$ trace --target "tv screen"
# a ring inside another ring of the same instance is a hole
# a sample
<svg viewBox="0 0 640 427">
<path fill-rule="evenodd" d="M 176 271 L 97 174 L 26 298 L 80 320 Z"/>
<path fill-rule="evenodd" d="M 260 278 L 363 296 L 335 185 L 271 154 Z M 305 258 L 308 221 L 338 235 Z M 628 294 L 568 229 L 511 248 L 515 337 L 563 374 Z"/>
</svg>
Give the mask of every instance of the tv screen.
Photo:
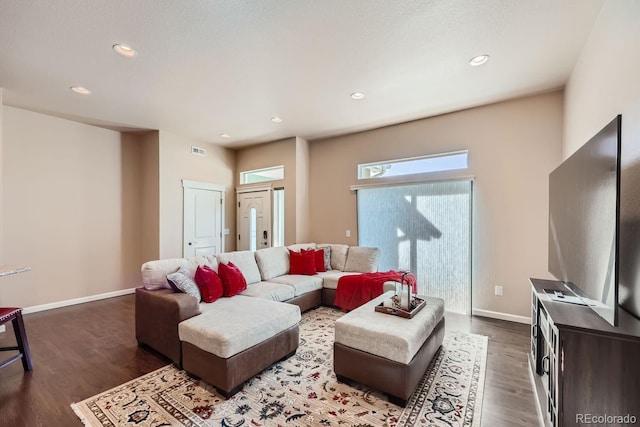
<svg viewBox="0 0 640 427">
<path fill-rule="evenodd" d="M 549 239 L 548 264 L 549 272 L 563 282 L 589 306 L 612 325 L 617 326 L 619 209 L 620 155 L 621 115 L 613 120 L 550 174 L 549 181 Z"/>
</svg>

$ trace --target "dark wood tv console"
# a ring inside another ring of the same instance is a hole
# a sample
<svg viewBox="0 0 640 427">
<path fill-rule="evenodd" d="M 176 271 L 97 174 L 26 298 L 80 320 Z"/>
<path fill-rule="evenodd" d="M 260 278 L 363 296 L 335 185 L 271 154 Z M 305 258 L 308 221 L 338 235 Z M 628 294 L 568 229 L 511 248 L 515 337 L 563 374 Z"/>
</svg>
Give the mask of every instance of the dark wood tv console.
<svg viewBox="0 0 640 427">
<path fill-rule="evenodd" d="M 613 327 L 587 306 L 552 301 L 546 290 L 568 291 L 561 282 L 538 279 L 530 279 L 532 286 L 532 312 L 531 347 L 529 362 L 538 400 L 545 426 L 564 426 L 597 425 L 618 426 L 640 424 L 640 321 L 619 308 L 619 327 Z"/>
</svg>

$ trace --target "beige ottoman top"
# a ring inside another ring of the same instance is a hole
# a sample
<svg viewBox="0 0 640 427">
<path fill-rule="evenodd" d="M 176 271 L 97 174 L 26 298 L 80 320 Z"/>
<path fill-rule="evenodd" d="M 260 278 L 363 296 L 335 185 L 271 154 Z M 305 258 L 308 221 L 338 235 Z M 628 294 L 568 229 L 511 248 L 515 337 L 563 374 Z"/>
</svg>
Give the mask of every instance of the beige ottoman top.
<svg viewBox="0 0 640 427">
<path fill-rule="evenodd" d="M 210 304 L 204 303 L 200 304 L 201 313 L 178 324 L 179 337 L 181 341 L 190 343 L 203 350 L 222 358 L 228 358 L 236 354 L 262 342 L 298 324 L 301 318 L 300 310 L 297 305 L 272 301 L 260 298 L 238 295 L 228 298 L 221 298 Z"/>
<path fill-rule="evenodd" d="M 411 319 L 402 318 L 398 316 L 382 313 L 375 311 L 375 306 L 394 295 L 393 292 L 388 292 L 361 306 L 338 319 L 335 324 L 335 342 L 362 351 L 404 364 L 408 364 L 430 335 L 438 323 L 444 316 L 444 300 L 437 298 L 419 296 L 426 301 L 426 306 Z"/>
</svg>

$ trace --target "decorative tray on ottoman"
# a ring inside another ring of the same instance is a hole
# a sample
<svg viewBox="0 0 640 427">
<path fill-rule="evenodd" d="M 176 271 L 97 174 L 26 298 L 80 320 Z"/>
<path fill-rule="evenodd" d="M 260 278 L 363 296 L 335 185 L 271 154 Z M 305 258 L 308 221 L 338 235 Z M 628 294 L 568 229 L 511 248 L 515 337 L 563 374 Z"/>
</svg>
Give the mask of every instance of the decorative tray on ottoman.
<svg viewBox="0 0 640 427">
<path fill-rule="evenodd" d="M 410 305 L 410 311 L 406 311 L 400 308 L 400 305 L 397 297 L 394 296 L 390 299 L 376 306 L 375 307 L 375 311 L 387 314 L 389 314 L 409 319 L 414 317 L 426 304 L 425 300 L 417 297 L 412 298 Z M 391 301 L 391 306 L 384 305 L 387 301 Z"/>
</svg>

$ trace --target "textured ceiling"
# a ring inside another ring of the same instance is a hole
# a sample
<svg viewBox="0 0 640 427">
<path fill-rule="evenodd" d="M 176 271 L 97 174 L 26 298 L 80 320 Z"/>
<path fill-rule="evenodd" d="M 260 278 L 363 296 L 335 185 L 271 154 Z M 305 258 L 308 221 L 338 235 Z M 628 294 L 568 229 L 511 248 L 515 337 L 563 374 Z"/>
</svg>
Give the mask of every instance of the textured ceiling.
<svg viewBox="0 0 640 427">
<path fill-rule="evenodd" d="M 602 0 L 431 0 L 413 1 L 383 0 L 201 0 L 54 0 L 0 0 L 0 80 L 4 104 L 118 129 L 159 129 L 222 145 L 237 146 L 296 136 L 313 139 L 374 128 L 563 87 L 601 9 Z M 116 55 L 111 48 L 116 43 L 128 43 L 140 52 L 133 60 Z M 491 60 L 481 67 L 469 67 L 468 59 L 482 53 L 491 54 Z M 68 89 L 77 84 L 92 90 L 91 96 L 79 96 Z M 366 95 L 362 101 L 353 101 L 349 95 L 358 90 Z M 270 117 L 281 116 L 284 122 L 273 124 Z M 221 139 L 220 133 L 231 134 L 231 139 Z"/>
</svg>

